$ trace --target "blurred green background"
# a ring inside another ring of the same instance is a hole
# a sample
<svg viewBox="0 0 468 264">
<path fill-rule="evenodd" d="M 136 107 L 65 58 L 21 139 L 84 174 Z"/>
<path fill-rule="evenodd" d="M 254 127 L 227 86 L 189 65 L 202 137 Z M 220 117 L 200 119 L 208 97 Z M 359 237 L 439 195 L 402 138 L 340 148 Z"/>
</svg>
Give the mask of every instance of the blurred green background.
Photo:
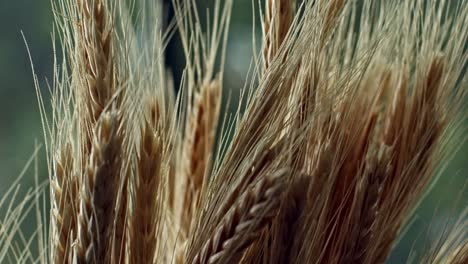
<svg viewBox="0 0 468 264">
<path fill-rule="evenodd" d="M 44 142 L 31 68 L 25 43 L 20 32 L 23 32 L 31 52 L 33 64 L 40 83 L 46 105 L 50 105 L 47 80 L 51 80 L 53 69 L 52 35 L 53 21 L 50 0 L 0 0 L 0 169 L 0 198 L 17 177 L 34 151 L 35 142 L 42 143 Z M 423 250 L 437 235 L 447 221 L 453 221 L 462 208 L 467 205 L 468 197 L 465 186 L 468 172 L 468 145 L 465 141 L 458 151 L 442 173 L 441 179 L 421 205 L 412 226 L 401 240 L 391 257 L 388 263 L 400 263 L 407 259 L 412 249 Z M 243 87 L 252 54 L 252 9 L 251 0 L 235 0 L 230 31 L 225 79 L 229 87 Z M 178 75 L 184 62 L 177 46 L 170 45 L 167 51 L 167 63 Z M 41 180 L 47 179 L 47 171 L 44 146 L 38 154 L 39 175 Z M 33 169 L 30 168 L 21 182 L 23 192 L 34 185 Z M 31 232 L 36 226 L 32 215 L 24 221 L 25 233 Z M 261 31 L 257 25 L 256 34 L 259 39 Z M 0 210 L 0 221 L 5 212 Z M 467 128 L 468 124 L 462 124 Z"/>
</svg>

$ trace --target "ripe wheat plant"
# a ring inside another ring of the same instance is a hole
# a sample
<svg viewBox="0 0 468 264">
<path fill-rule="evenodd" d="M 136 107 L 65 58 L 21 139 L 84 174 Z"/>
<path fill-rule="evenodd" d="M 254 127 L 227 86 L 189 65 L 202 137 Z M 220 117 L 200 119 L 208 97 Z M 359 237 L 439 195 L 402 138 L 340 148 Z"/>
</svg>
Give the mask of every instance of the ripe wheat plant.
<svg viewBox="0 0 468 264">
<path fill-rule="evenodd" d="M 208 11 L 208 23 L 202 23 L 194 0 L 173 0 L 174 19 L 163 24 L 163 4 L 155 0 L 126 1 L 122 0 L 60 0 L 53 3 L 56 24 L 53 36 L 58 39 L 54 77 L 50 84 L 52 111 L 47 111 L 49 104 L 37 88 L 45 136 L 49 181 L 32 190 L 0 223 L 0 262 L 27 263 L 178 263 L 201 264 L 234 263 L 384 263 L 418 204 L 435 179 L 436 171 L 455 150 L 449 139 L 465 140 L 467 114 L 468 2 L 444 0 L 355 1 L 351 0 L 309 1 L 275 0 L 253 1 L 262 29 L 262 39 L 252 59 L 251 77 L 240 91 L 236 112 L 223 111 L 224 65 L 233 0 L 217 1 Z M 454 227 L 419 259 L 420 263 L 468 263 L 468 209 L 465 209 Z M 23 238 L 24 248 L 11 242 L 15 236 L 21 236 L 20 223 L 22 216 L 34 206 L 44 190 L 50 194 L 50 210 L 37 208 L 39 251 L 34 255 L 28 238 Z M 186 66 L 180 80 L 174 80 L 164 61 L 164 49 L 175 34 L 180 36 Z M 15 187 L 0 203 L 17 195 Z"/>
</svg>

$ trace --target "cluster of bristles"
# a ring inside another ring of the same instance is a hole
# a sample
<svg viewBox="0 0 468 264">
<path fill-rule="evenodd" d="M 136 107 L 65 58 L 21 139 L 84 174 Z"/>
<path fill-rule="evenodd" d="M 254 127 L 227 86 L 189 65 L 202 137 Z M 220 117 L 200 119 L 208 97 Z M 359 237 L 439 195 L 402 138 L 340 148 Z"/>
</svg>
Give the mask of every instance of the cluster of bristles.
<svg viewBox="0 0 468 264">
<path fill-rule="evenodd" d="M 238 112 L 220 116 L 223 88 L 223 68 L 232 1 L 216 1 L 212 18 L 205 31 L 192 1 L 174 0 L 175 17 L 163 35 L 160 4 L 155 1 L 136 1 L 139 12 L 132 13 L 125 0 L 61 0 L 55 9 L 65 60 L 55 75 L 52 119 L 44 119 L 49 151 L 51 198 L 50 233 L 48 260 L 52 263 L 380 263 L 386 260 L 405 223 L 433 177 L 436 167 L 445 156 L 443 147 L 445 132 L 459 124 L 467 91 L 466 66 L 467 2 L 407 0 L 401 1 L 311 1 L 267 0 L 261 14 L 263 41 L 259 58 L 254 55 L 252 79 L 241 92 Z M 451 245 L 437 247 L 421 261 L 425 263 L 468 263 L 466 220 L 449 239 Z M 163 50 L 174 30 L 179 32 L 187 64 L 181 82 L 180 92 L 175 94 L 171 75 L 164 67 Z"/>
</svg>

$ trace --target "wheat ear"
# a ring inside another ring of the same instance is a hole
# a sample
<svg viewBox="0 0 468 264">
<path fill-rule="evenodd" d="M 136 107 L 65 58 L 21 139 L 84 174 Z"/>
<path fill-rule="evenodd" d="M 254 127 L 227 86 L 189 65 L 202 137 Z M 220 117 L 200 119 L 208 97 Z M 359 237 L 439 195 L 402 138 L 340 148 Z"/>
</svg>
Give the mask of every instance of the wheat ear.
<svg viewBox="0 0 468 264">
<path fill-rule="evenodd" d="M 116 176 L 120 171 L 120 164 L 119 149 L 121 139 L 118 130 L 118 121 L 115 112 L 103 114 L 97 125 L 90 156 L 86 168 L 80 194 L 80 206 L 78 230 L 78 240 L 77 251 L 75 255 L 76 260 L 80 263 L 109 263 L 110 259 L 111 245 L 114 218 L 115 214 L 114 210 L 116 201 L 117 191 L 119 187 L 119 180 Z"/>
<path fill-rule="evenodd" d="M 372 152 L 366 163 L 365 171 L 357 190 L 363 194 L 363 201 L 359 214 L 357 238 L 354 240 L 350 239 L 349 241 L 353 241 L 351 247 L 353 249 L 349 261 L 353 263 L 365 263 L 366 257 L 366 251 L 374 236 L 375 236 L 373 228 L 380 209 L 378 205 L 380 196 L 381 196 L 382 186 L 386 176 L 391 168 L 391 147 L 384 145 L 376 147 L 376 151 Z"/>
<path fill-rule="evenodd" d="M 157 242 L 158 222 L 161 212 L 160 202 L 163 200 L 160 192 L 161 184 L 162 172 L 161 168 L 163 156 L 165 153 L 162 147 L 162 132 L 160 124 L 161 119 L 156 101 L 154 100 L 149 103 L 149 110 L 145 116 L 145 122 L 141 131 L 141 140 L 136 162 L 137 170 L 134 185 L 133 214 L 130 223 L 130 254 L 132 263 L 153 263 L 157 248 Z"/>
<path fill-rule="evenodd" d="M 281 170 L 271 175 L 265 176 L 260 176 L 258 182 L 252 184 L 239 196 L 234 204 L 222 219 L 220 224 L 215 230 L 213 235 L 204 244 L 199 253 L 197 253 L 191 263 L 195 264 L 210 263 L 224 263 L 235 260 L 239 260 L 246 248 L 254 241 L 260 237 L 262 229 L 267 226 L 278 213 L 281 201 L 283 191 L 285 190 L 285 184 L 284 180 L 287 170 Z"/>
<path fill-rule="evenodd" d="M 430 180 L 434 169 L 435 160 L 437 157 L 441 136 L 446 127 L 446 122 L 438 105 L 444 103 L 445 97 L 439 96 L 443 88 L 443 82 L 446 72 L 444 68 L 444 58 L 436 56 L 431 58 L 424 70 L 424 75 L 420 76 L 413 93 L 407 100 L 402 100 L 397 93 L 394 100 L 398 103 L 397 111 L 408 110 L 404 113 L 397 113 L 387 116 L 387 131 L 393 132 L 384 134 L 384 141 L 390 143 L 392 150 L 391 168 L 385 177 L 385 182 L 382 186 L 379 208 L 389 209 L 381 212 L 376 226 L 379 237 L 372 246 L 376 246 L 376 252 L 372 254 L 371 262 L 384 260 L 390 252 L 392 245 L 403 223 L 405 216 L 414 204 Z M 407 89 L 404 84 L 401 89 Z M 404 78 L 401 82 L 406 83 Z"/>
<path fill-rule="evenodd" d="M 105 0 L 80 0 L 75 6 L 80 23 L 75 28 L 77 39 L 76 50 L 78 57 L 78 69 L 75 76 L 80 84 L 79 88 L 76 92 L 81 136 L 82 159 L 83 169 L 80 195 L 79 230 L 77 251 L 75 255 L 77 259 L 102 263 L 123 261 L 124 257 L 125 218 L 127 206 L 127 179 L 126 174 L 122 173 L 124 158 L 122 154 L 124 150 L 122 134 L 123 126 L 122 110 L 123 94 L 118 88 L 115 72 L 116 63 L 113 56 L 112 37 L 114 33 L 111 18 L 110 3 Z"/>
<path fill-rule="evenodd" d="M 52 202 L 51 223 L 52 233 L 51 256 L 53 256 L 54 263 L 64 263 L 70 261 L 68 257 L 70 254 L 70 238 L 72 229 L 75 225 L 74 221 L 76 216 L 75 217 L 76 208 L 74 208 L 76 193 L 74 184 L 74 178 L 72 174 L 72 165 L 73 159 L 70 145 L 65 143 L 54 158 L 54 173 L 55 177 L 51 180 L 51 198 Z"/>
<path fill-rule="evenodd" d="M 184 173 L 187 175 L 187 179 L 182 216 L 181 226 L 183 233 L 188 233 L 191 228 L 191 223 L 198 207 L 200 196 L 202 192 L 202 187 L 205 181 L 207 174 L 211 168 L 211 163 L 212 159 L 211 154 L 214 148 L 214 144 L 219 115 L 221 95 L 221 87 L 220 79 L 218 78 L 202 86 L 199 92 L 195 94 L 195 100 L 191 114 L 188 120 L 186 137 L 184 143 L 186 160 Z"/>
<path fill-rule="evenodd" d="M 75 5 L 80 23 L 74 27 L 78 36 L 76 43 L 77 54 L 79 59 L 77 64 L 80 84 L 80 88 L 77 92 L 77 98 L 81 121 L 81 126 L 84 147 L 84 153 L 89 153 L 91 145 L 91 132 L 103 111 L 108 106 L 116 92 L 115 85 L 113 58 L 111 45 L 112 37 L 112 30 L 108 20 L 110 20 L 107 8 L 107 0 L 78 0 Z"/>
<path fill-rule="evenodd" d="M 291 250 L 295 241 L 297 233 L 300 227 L 300 221 L 305 213 L 304 209 L 307 193 L 312 182 L 312 176 L 304 174 L 293 175 L 294 176 L 290 181 L 284 197 L 284 201 L 281 206 L 280 211 L 277 218 L 275 218 L 270 229 L 269 228 L 268 236 L 264 236 L 264 240 L 257 241 L 260 247 L 251 253 L 244 256 L 246 263 L 270 263 L 274 264 L 291 263 Z M 259 251 L 264 252 L 263 261 L 256 260 Z M 254 250 L 255 246 L 249 248 Z"/>
</svg>

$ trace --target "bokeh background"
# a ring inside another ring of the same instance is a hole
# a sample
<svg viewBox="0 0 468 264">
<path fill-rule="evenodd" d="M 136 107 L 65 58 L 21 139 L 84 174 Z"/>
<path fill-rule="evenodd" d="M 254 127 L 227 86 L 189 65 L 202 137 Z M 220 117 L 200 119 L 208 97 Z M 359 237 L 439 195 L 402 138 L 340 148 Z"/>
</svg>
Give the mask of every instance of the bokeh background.
<svg viewBox="0 0 468 264">
<path fill-rule="evenodd" d="M 41 89 L 46 105 L 50 105 L 47 80 L 51 80 L 53 72 L 53 57 L 52 43 L 57 40 L 52 39 L 53 19 L 50 0 L 0 0 L 0 199 L 17 178 L 33 154 L 36 145 L 44 143 L 38 105 L 26 43 L 29 47 L 35 71 L 39 79 Z M 453 159 L 445 162 L 446 168 L 442 172 L 440 180 L 419 207 L 412 225 L 401 239 L 388 263 L 403 263 L 413 250 L 422 251 L 436 238 L 447 222 L 453 221 L 467 204 L 468 198 L 465 185 L 467 181 L 468 169 L 468 144 L 465 140 L 462 145 L 454 144 L 461 149 L 455 154 Z M 227 61 L 225 79 L 227 86 L 235 89 L 243 86 L 252 56 L 252 7 L 251 0 L 235 0 L 233 10 L 227 54 Z M 183 58 L 175 41 L 167 48 L 166 63 L 178 76 L 183 68 Z M 47 170 L 45 149 L 43 145 L 37 156 L 39 180 L 43 181 L 47 179 Z M 34 185 L 34 167 L 30 166 L 21 181 L 22 186 L 19 196 Z M 31 233 L 36 227 L 34 214 L 24 220 L 23 226 L 26 234 Z M 257 27 L 255 37 L 260 39 L 261 28 Z M 5 208 L 0 213 L 0 225 L 5 213 Z M 212 1 L 202 1 L 204 6 L 208 6 Z M 167 10 L 170 18 L 170 6 Z M 24 33 L 25 41 L 20 33 Z M 467 128 L 468 124 L 462 124 Z"/>
</svg>

